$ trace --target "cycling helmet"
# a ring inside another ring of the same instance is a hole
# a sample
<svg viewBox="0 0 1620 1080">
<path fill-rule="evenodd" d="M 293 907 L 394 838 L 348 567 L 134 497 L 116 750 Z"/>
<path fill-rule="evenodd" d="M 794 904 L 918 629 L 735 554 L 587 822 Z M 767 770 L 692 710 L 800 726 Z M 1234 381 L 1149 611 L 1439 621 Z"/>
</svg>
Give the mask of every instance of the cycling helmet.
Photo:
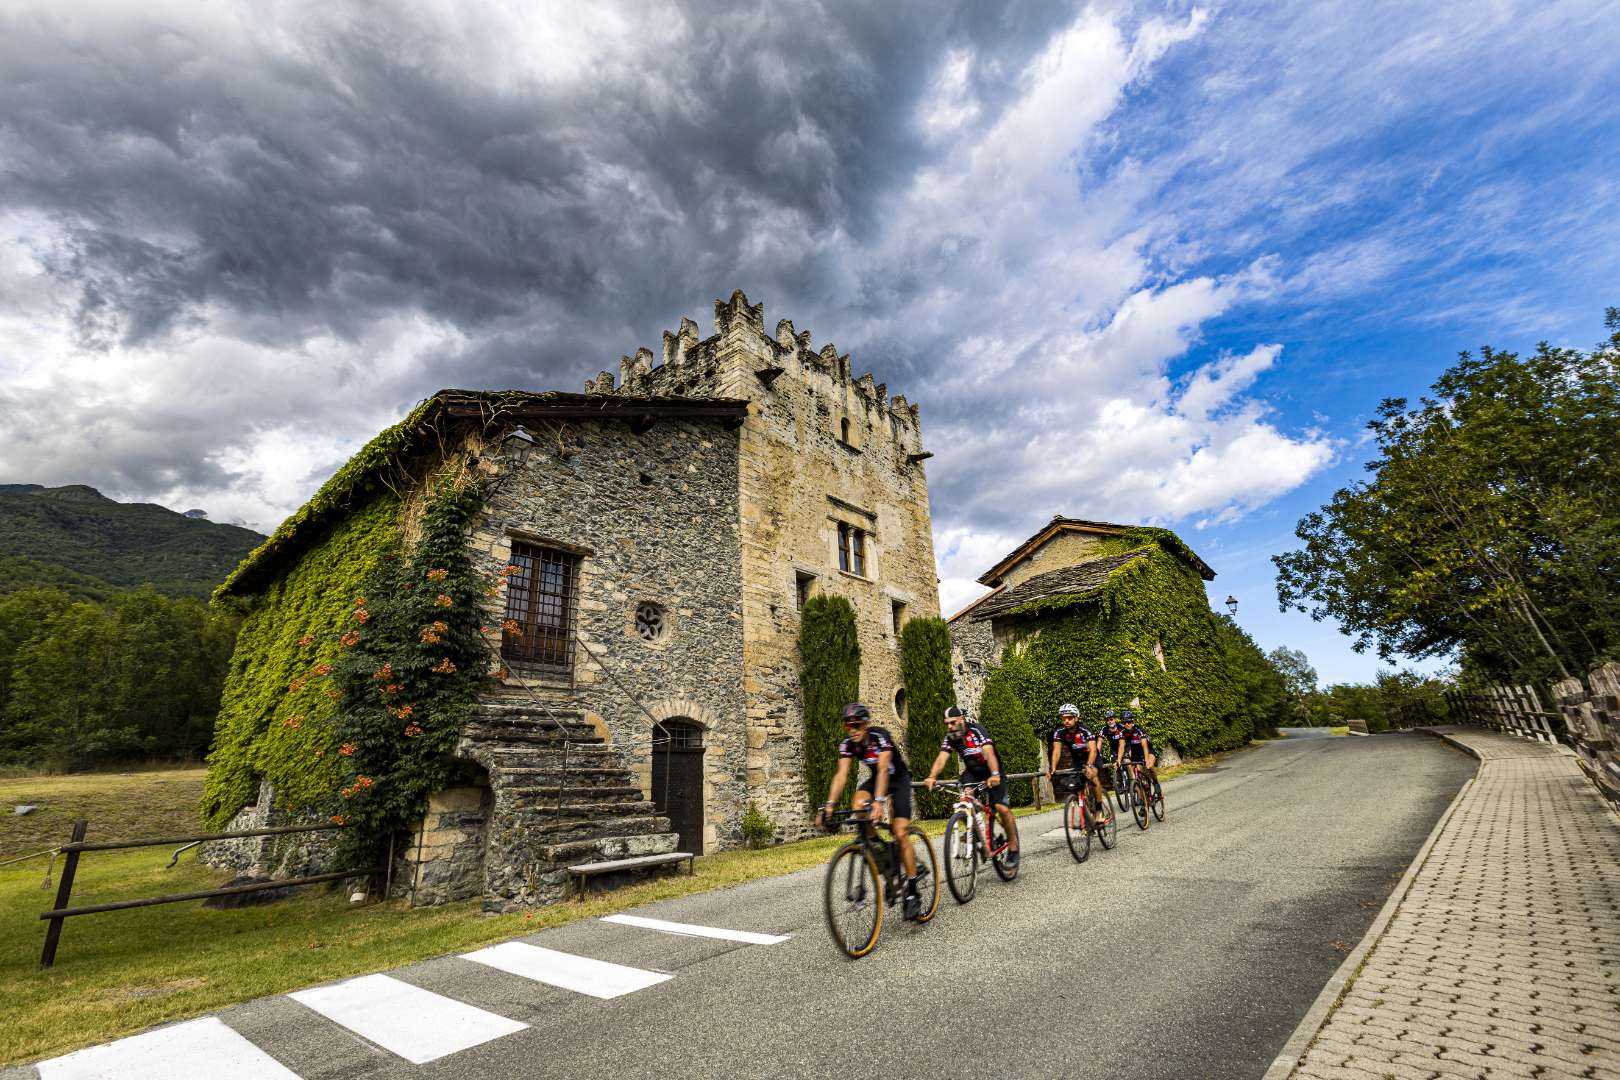
<svg viewBox="0 0 1620 1080">
<path fill-rule="evenodd" d="M 870 721 L 869 709 L 863 704 L 857 702 L 846 705 L 842 711 L 842 719 L 845 724 L 856 723 L 865 723 Z"/>
<path fill-rule="evenodd" d="M 1137 720 L 1134 714 L 1130 709 L 1121 710 L 1120 717 L 1123 722 L 1130 724 L 1134 724 Z"/>
<path fill-rule="evenodd" d="M 1072 716 L 1079 717 L 1079 711 L 1077 706 L 1071 703 L 1066 703 L 1061 705 L 1058 711 L 1058 716 L 1063 717 Z"/>
<path fill-rule="evenodd" d="M 944 714 L 944 718 L 948 719 L 955 718 L 965 718 L 967 713 L 959 707 L 954 705 L 945 709 Z"/>
<path fill-rule="evenodd" d="M 1112 720 L 1116 719 L 1116 711 L 1112 709 L 1106 709 L 1101 714 L 1103 719 L 1108 720 Z"/>
</svg>

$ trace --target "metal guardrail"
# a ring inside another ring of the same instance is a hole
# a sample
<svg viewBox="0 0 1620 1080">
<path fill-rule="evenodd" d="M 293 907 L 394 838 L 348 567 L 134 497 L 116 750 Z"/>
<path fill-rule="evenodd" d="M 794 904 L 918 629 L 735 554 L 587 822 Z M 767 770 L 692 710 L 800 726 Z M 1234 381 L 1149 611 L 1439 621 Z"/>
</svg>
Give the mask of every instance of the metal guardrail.
<svg viewBox="0 0 1620 1080">
<path fill-rule="evenodd" d="M 54 963 L 65 919 L 71 917 L 304 885 L 383 873 L 381 868 L 355 869 L 296 878 L 279 879 L 251 884 L 74 907 L 68 906 L 74 884 L 80 855 L 85 852 L 118 850 L 263 836 L 343 830 L 341 825 L 286 826 L 174 837 L 160 837 L 109 841 L 85 842 L 88 821 L 82 818 L 74 822 L 70 842 L 55 850 L 66 856 L 53 909 L 40 913 L 40 919 L 49 921 L 40 962 L 40 968 L 50 968 Z"/>
</svg>

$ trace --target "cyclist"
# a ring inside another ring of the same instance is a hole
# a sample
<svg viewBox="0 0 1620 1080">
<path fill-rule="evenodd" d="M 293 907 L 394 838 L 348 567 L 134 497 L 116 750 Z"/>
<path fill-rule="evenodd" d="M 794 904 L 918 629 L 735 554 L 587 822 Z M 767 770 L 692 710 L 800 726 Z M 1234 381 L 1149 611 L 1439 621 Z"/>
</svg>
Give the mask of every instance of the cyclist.
<svg viewBox="0 0 1620 1080">
<path fill-rule="evenodd" d="M 1152 751 L 1149 736 L 1138 724 L 1134 714 L 1129 710 L 1123 710 L 1121 716 L 1125 746 L 1130 761 L 1141 766 L 1150 783 L 1155 794 L 1162 794 L 1156 771 L 1156 756 Z"/>
<path fill-rule="evenodd" d="M 855 792 L 852 808 L 858 813 L 866 811 L 873 824 L 881 822 L 885 810 L 890 811 L 890 828 L 899 848 L 905 876 L 904 913 L 908 920 L 920 913 L 921 902 L 916 883 L 918 870 L 915 853 L 907 837 L 912 812 L 912 783 L 908 765 L 892 736 L 885 728 L 872 725 L 868 708 L 862 703 L 850 703 L 843 708 L 842 717 L 847 736 L 840 744 L 838 769 L 831 783 L 826 802 L 816 815 L 817 828 L 824 825 L 844 790 L 854 761 L 858 760 L 870 767 L 871 773 Z"/>
<path fill-rule="evenodd" d="M 1050 735 L 1051 753 L 1047 774 L 1049 781 L 1057 769 L 1063 748 L 1068 747 L 1072 768 L 1079 773 L 1092 795 L 1092 808 L 1099 813 L 1106 814 L 1107 800 L 1103 793 L 1097 761 L 1101 740 L 1093 734 L 1089 728 L 1079 722 L 1079 710 L 1073 703 L 1064 703 L 1059 710 L 1060 725 Z"/>
<path fill-rule="evenodd" d="M 1119 721 L 1114 709 L 1103 710 L 1102 717 L 1103 723 L 1098 732 L 1099 738 L 1106 740 L 1108 755 L 1106 763 L 1098 767 L 1108 769 L 1111 776 L 1124 763 L 1124 752 L 1121 744 L 1124 737 L 1123 725 Z"/>
<path fill-rule="evenodd" d="M 924 783 L 929 790 L 933 789 L 952 752 L 957 754 L 961 763 L 961 780 L 970 783 L 986 783 L 986 801 L 991 805 L 1006 831 L 1008 846 L 1005 862 L 1008 867 L 1016 867 L 1019 861 L 1018 830 L 1008 802 L 1006 786 L 991 735 L 982 725 L 968 721 L 963 710 L 955 706 L 945 709 L 944 718 L 947 731 L 940 750 Z"/>
</svg>

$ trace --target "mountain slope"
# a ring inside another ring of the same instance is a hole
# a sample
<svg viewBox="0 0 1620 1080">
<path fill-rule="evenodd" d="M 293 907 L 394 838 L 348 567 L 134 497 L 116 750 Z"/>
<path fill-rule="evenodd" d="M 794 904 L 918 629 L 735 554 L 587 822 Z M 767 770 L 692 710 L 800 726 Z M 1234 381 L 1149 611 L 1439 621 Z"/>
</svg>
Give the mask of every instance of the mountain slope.
<svg viewBox="0 0 1620 1080">
<path fill-rule="evenodd" d="M 149 583 L 165 595 L 206 599 L 212 590 L 265 537 L 249 529 L 188 517 L 154 504 L 117 502 L 82 484 L 56 488 L 24 484 L 0 485 L 0 594 L 35 585 L 53 585 L 81 598 L 100 599 L 117 590 Z"/>
</svg>

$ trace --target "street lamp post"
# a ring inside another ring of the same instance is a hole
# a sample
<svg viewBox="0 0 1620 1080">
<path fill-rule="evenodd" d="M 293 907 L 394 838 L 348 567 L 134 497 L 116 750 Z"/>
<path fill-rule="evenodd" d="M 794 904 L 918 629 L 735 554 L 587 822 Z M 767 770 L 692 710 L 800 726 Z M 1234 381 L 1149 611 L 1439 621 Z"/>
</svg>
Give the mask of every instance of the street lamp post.
<svg viewBox="0 0 1620 1080">
<path fill-rule="evenodd" d="M 1228 609 L 1234 619 L 1239 602 L 1235 596 L 1229 595 L 1224 602 Z"/>
</svg>

